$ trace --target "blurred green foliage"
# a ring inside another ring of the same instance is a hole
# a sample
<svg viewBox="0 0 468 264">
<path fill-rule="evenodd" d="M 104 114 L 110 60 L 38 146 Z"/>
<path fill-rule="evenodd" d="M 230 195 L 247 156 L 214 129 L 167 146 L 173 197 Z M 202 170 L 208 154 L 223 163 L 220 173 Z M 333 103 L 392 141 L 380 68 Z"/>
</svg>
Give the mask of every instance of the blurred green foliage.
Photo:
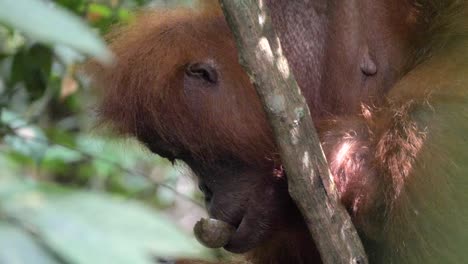
<svg viewBox="0 0 468 264">
<path fill-rule="evenodd" d="M 90 55 L 108 63 L 111 57 L 100 36 L 106 33 L 111 25 L 128 23 L 132 18 L 132 10 L 151 5 L 193 4 L 191 0 L 180 1 L 116 0 L 57 0 L 53 1 L 35 0 L 6 0 L 0 3 L 0 263 L 156 263 L 158 258 L 186 256 L 209 259 L 213 254 L 200 246 L 184 231 L 170 219 L 185 219 L 187 214 L 196 216 L 202 212 L 196 200 L 198 194 L 188 178 L 179 177 L 181 173 L 159 157 L 150 154 L 133 141 L 113 138 L 95 127 L 93 109 L 94 97 L 87 79 L 78 73 L 77 67 Z M 170 214 L 162 214 L 158 211 L 166 211 Z"/>
</svg>

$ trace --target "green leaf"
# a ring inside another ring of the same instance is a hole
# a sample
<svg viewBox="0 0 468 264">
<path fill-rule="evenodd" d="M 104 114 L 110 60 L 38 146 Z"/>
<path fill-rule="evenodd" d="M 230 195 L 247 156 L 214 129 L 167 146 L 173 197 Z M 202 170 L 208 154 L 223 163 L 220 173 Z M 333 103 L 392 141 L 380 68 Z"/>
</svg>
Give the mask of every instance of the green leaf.
<svg viewBox="0 0 468 264">
<path fill-rule="evenodd" d="M 117 11 L 117 12 L 119 20 L 123 21 L 124 22 L 128 22 L 133 18 L 132 14 L 128 9 L 122 8 Z"/>
<path fill-rule="evenodd" d="M 54 0 L 56 3 L 75 13 L 82 14 L 85 9 L 86 5 L 87 3 L 88 5 L 89 0 Z"/>
<path fill-rule="evenodd" d="M 6 214 L 35 229 L 42 239 L 53 249 L 72 263 L 116 263 L 149 264 L 154 263 L 154 257 L 186 257 L 203 258 L 207 252 L 192 238 L 178 230 L 170 221 L 163 216 L 137 202 L 123 199 L 99 193 L 73 191 L 49 185 L 31 185 L 31 182 L 18 182 L 14 184 L 2 182 L 0 177 L 0 204 Z"/>
<path fill-rule="evenodd" d="M 46 88 L 48 83 L 52 65 L 52 58 L 53 54 L 51 49 L 41 44 L 35 44 L 30 47 L 31 48 L 19 50 L 14 57 L 12 65 L 9 86 L 12 86 L 19 82 L 24 82 L 24 83 L 30 95 L 34 100 L 42 96 Z"/>
<path fill-rule="evenodd" d="M 44 132 L 38 127 L 28 124 L 25 120 L 21 119 L 18 115 L 9 111 L 5 110 L 0 113 L 0 123 L 7 124 L 12 130 L 13 128 L 12 134 L 7 134 L 4 138 L 5 143 L 11 147 L 14 150 L 19 153 L 32 159 L 38 163 L 43 157 L 48 148 L 47 139 Z"/>
<path fill-rule="evenodd" d="M 87 54 L 95 56 L 103 62 L 110 63 L 112 59 L 112 55 L 102 40 L 84 23 L 76 16 L 69 12 L 57 6 L 53 6 L 49 3 L 38 0 L 2 0 L 0 3 L 0 22 L 4 23 L 21 31 L 28 36 L 43 42 L 57 44 L 62 44 L 67 45 Z"/>
<path fill-rule="evenodd" d="M 67 46 L 61 45 L 57 45 L 55 46 L 54 47 L 54 52 L 55 54 L 64 64 L 69 65 L 73 64 L 77 62 L 81 62 L 84 61 L 84 56 L 81 54 L 72 49 Z"/>
<path fill-rule="evenodd" d="M 9 264 L 27 264 L 31 263 L 38 264 L 59 264 L 45 253 L 31 238 L 28 234 L 12 225 L 0 221 L 0 263 Z"/>
<path fill-rule="evenodd" d="M 88 12 L 93 13 L 100 16 L 101 17 L 108 17 L 112 16 L 112 9 L 105 5 L 96 3 L 90 3 L 88 7 Z"/>
<path fill-rule="evenodd" d="M 78 152 L 64 147 L 59 145 L 53 145 L 55 146 L 50 146 L 47 150 L 44 157 L 44 161 L 49 161 L 56 160 L 66 162 L 64 163 L 69 163 L 76 162 L 82 159 L 82 155 Z"/>
</svg>

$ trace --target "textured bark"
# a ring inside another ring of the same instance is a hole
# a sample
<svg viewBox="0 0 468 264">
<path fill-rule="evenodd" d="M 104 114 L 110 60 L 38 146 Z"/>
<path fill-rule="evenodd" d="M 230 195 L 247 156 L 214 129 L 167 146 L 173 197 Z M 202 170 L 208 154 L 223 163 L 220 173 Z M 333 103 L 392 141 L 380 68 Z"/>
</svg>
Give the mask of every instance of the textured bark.
<svg viewBox="0 0 468 264">
<path fill-rule="evenodd" d="M 312 121 L 309 109 L 292 73 L 281 47 L 280 41 L 273 28 L 266 7 L 261 0 L 220 0 L 226 18 L 235 36 L 240 55 L 240 62 L 244 67 L 249 75 L 261 99 L 273 130 L 288 177 L 289 192 L 300 210 L 325 264 L 348 263 L 368 263 L 367 258 L 360 240 L 348 214 L 340 202 L 317 134 Z"/>
</svg>

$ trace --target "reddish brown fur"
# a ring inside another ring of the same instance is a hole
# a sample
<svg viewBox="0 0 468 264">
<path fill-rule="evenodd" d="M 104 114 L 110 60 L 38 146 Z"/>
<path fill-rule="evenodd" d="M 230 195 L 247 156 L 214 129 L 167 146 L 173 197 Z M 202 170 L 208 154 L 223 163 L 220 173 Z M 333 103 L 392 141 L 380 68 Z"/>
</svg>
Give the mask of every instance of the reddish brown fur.
<svg viewBox="0 0 468 264">
<path fill-rule="evenodd" d="M 105 98 L 100 108 L 100 114 L 103 120 L 120 120 L 114 124 L 121 133 L 144 138 L 151 130 L 157 130 L 164 139 L 170 141 L 173 136 L 190 151 L 205 159 L 213 159 L 213 149 L 225 149 L 237 153 L 242 152 L 246 161 L 254 161 L 259 156 L 257 147 L 253 149 L 252 141 L 264 146 L 265 153 L 271 153 L 273 147 L 268 135 L 270 134 L 267 124 L 264 120 L 264 115 L 248 78 L 236 61 L 235 47 L 230 33 L 218 9 L 201 12 L 181 9 L 175 12 L 161 11 L 152 11 L 143 13 L 128 27 L 116 31 L 110 37 L 112 50 L 117 54 L 119 62 L 111 72 L 96 66 L 88 72 L 95 76 L 99 86 L 111 88 L 103 91 L 102 98 Z M 221 78 L 226 81 L 226 85 L 246 87 L 241 91 L 230 94 L 217 94 L 196 102 L 199 112 L 210 112 L 214 116 L 197 117 L 183 106 L 196 98 L 188 98 L 179 87 L 183 77 L 182 67 L 192 61 L 204 59 L 207 55 L 207 49 L 217 49 L 218 56 L 211 59 L 218 61 L 220 67 L 230 67 Z M 251 120 L 241 119 L 236 112 L 237 108 L 245 109 L 252 114 L 247 117 Z M 180 45 L 182 43 L 197 43 L 196 49 L 190 46 Z M 193 137 L 193 135 L 210 135 L 210 137 Z M 118 111 L 124 107 L 126 111 Z M 195 34 L 189 33 L 195 30 Z"/>
<path fill-rule="evenodd" d="M 319 87 L 302 87 L 312 111 L 332 173 L 343 203 L 349 211 L 363 238 L 371 259 L 378 263 L 438 263 L 442 260 L 460 261 L 465 259 L 457 239 L 468 238 L 468 234 L 457 232 L 456 227 L 466 227 L 468 214 L 460 205 L 467 201 L 462 190 L 453 187 L 452 183 L 468 186 L 463 165 L 463 149 L 468 149 L 468 142 L 454 130 L 465 130 L 464 124 L 468 119 L 462 98 L 468 96 L 466 69 L 467 62 L 465 45 L 467 4 L 463 1 L 419 1 L 362 1 L 363 16 L 377 17 L 376 24 L 356 32 L 371 40 L 365 44 L 375 49 L 379 70 L 378 75 L 364 79 L 361 86 L 361 73 L 354 73 L 355 56 L 359 56 L 360 38 L 355 51 L 353 45 L 342 47 L 347 35 L 339 29 L 347 26 L 340 24 L 348 9 L 337 9 L 334 22 L 338 25 L 335 32 L 329 36 L 327 54 L 323 61 L 326 72 Z M 301 218 L 287 194 L 287 185 L 281 172 L 273 138 L 258 99 L 248 77 L 237 62 L 236 49 L 230 33 L 218 8 L 210 5 L 202 11 L 183 9 L 168 11 L 151 11 L 141 14 L 133 24 L 114 33 L 111 46 L 119 61 L 111 70 L 93 64 L 89 70 L 102 90 L 100 112 L 103 121 L 112 123 L 120 133 L 136 137 L 153 151 L 170 159 L 182 159 L 193 169 L 203 183 L 209 185 L 215 196 L 209 210 L 213 216 L 237 225 L 242 240 L 234 242 L 233 251 L 242 251 L 255 247 L 249 254 L 253 263 L 319 263 L 320 260 Z M 192 62 L 203 62 L 214 67 L 219 72 L 219 86 L 188 77 L 184 70 Z M 460 118 L 455 120 L 447 109 L 460 112 Z M 450 215 L 449 225 L 439 215 Z M 238 245 L 243 241 L 247 246 Z"/>
</svg>

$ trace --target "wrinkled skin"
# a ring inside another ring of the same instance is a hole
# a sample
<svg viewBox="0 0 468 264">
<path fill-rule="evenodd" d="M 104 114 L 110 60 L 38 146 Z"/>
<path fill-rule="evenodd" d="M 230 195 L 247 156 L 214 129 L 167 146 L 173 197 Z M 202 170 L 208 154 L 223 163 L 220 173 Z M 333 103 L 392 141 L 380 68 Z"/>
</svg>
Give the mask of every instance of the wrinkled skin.
<svg viewBox="0 0 468 264">
<path fill-rule="evenodd" d="M 447 261 L 459 264 L 468 258 L 462 242 L 468 240 L 468 232 L 464 231 L 468 223 L 466 163 L 468 144 L 464 131 L 468 129 L 466 57 L 465 24 L 468 5 L 465 1 L 433 0 L 294 1 L 268 0 L 264 3 L 270 8 L 274 25 L 282 41 L 282 46 L 310 108 L 342 202 L 348 210 L 364 241 L 371 263 L 439 263 Z M 252 84 L 237 60 L 237 53 L 232 36 L 215 1 L 207 1 L 203 11 L 186 10 L 152 11 L 141 15 L 133 25 L 114 34 L 112 47 L 119 61 L 112 69 L 91 65 L 89 71 L 102 89 L 100 111 L 103 122 L 110 122 L 122 134 L 136 137 L 152 151 L 172 161 L 178 160 L 187 164 L 197 176 L 210 216 L 233 225 L 237 229 L 225 248 L 234 253 L 247 253 L 252 263 L 320 263 L 320 259 L 299 213 L 287 192 L 287 177 L 282 168 L 272 134 Z"/>
</svg>

